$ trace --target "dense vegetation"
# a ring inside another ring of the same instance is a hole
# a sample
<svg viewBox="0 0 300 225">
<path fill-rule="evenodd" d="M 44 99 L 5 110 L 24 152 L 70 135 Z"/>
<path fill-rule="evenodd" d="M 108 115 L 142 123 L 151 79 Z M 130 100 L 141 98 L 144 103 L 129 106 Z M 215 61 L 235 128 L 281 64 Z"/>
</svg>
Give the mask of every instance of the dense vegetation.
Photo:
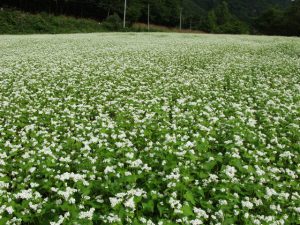
<svg viewBox="0 0 300 225">
<path fill-rule="evenodd" d="M 150 23 L 178 28 L 180 11 L 182 11 L 182 24 L 184 28 L 201 30 L 209 32 L 220 33 L 261 33 L 272 34 L 299 35 L 300 24 L 299 20 L 300 10 L 300 0 L 250 0 L 248 1 L 236 0 L 140 0 L 128 0 L 127 20 L 129 25 L 136 22 L 147 22 L 147 9 L 149 3 L 150 7 Z M 120 21 L 123 15 L 123 0 L 46 0 L 42 1 L 36 0 L 2 0 L 0 6 L 5 7 L 12 7 L 33 13 L 45 12 L 51 14 L 90 18 L 102 21 L 113 15 L 119 19 L 108 19 L 114 20 L 113 26 L 120 26 L 115 21 Z"/>
<path fill-rule="evenodd" d="M 46 34 L 75 33 L 90 33 L 97 32 L 120 31 L 145 32 L 145 31 L 156 32 L 179 32 L 181 30 L 162 26 L 150 25 L 148 30 L 148 26 L 142 23 L 136 23 L 129 27 L 123 29 L 121 19 L 116 14 L 112 15 L 100 23 L 94 20 L 90 19 L 77 18 L 66 16 L 55 16 L 50 14 L 44 13 L 33 14 L 15 10 L 8 10 L 8 9 L 0 11 L 0 34 Z M 183 30 L 180 32 L 192 32 L 189 30 Z"/>
<path fill-rule="evenodd" d="M 277 34 L 284 35 L 296 35 L 300 36 L 300 1 L 293 1 L 292 5 L 285 10 L 283 10 L 279 8 L 273 7 L 264 12 L 255 22 L 256 22 L 256 28 L 261 32 L 267 34 L 273 35 Z"/>
<path fill-rule="evenodd" d="M 300 216 L 300 39 L 283 37 L 175 34 L 161 33 L 156 34 L 134 33 L 107 33 L 95 34 L 0 36 L 0 224 L 15 225 L 94 225 L 199 225 L 203 224 L 288 225 L 299 224 Z"/>
<path fill-rule="evenodd" d="M 24 12 L 8 10 L 0 11 L 0 34 L 21 34 L 44 33 L 53 33 L 51 34 L 60 33 L 73 33 L 94 32 L 109 31 L 106 27 L 93 20 L 87 19 L 76 19 L 73 17 L 59 16 L 55 16 L 44 13 L 36 14 L 24 13 Z"/>
</svg>

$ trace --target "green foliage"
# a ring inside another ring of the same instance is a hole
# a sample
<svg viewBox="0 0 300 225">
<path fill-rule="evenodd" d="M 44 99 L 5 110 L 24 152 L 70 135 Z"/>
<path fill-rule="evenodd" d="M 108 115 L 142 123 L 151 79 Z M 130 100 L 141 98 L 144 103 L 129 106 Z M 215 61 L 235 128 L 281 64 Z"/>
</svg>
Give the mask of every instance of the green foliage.
<svg viewBox="0 0 300 225">
<path fill-rule="evenodd" d="M 256 21 L 256 26 L 259 30 L 260 31 L 266 34 L 271 34 L 282 33 L 282 27 L 284 27 L 284 15 L 283 11 L 276 8 L 270 8 L 270 9 L 263 13 Z"/>
<path fill-rule="evenodd" d="M 182 208 L 182 212 L 184 216 L 193 216 L 194 214 L 191 207 L 190 206 L 186 204 L 186 206 L 185 204 Z"/>
<path fill-rule="evenodd" d="M 134 0 L 128 0 L 126 19 L 127 29 L 122 29 L 117 18 L 123 18 L 124 0 L 43 0 L 43 2 L 36 0 L 1 0 L 0 7 L 10 7 L 35 14 L 39 13 L 36 17 L 29 20 L 29 24 L 22 24 L 22 28 L 18 19 L 0 18 L 1 33 L 34 33 L 89 32 L 100 31 L 104 29 L 114 31 L 120 30 L 125 31 L 139 31 L 130 27 L 135 23 L 147 23 L 148 17 L 148 3 L 150 7 L 150 23 L 163 26 L 178 28 L 179 22 L 180 12 L 182 12 L 182 29 L 201 30 L 214 33 L 257 33 L 287 35 L 299 35 L 300 31 L 300 17 L 299 0 L 292 1 L 290 0 L 249 0 L 245 1 L 237 0 Z M 60 28 L 60 25 L 49 23 L 49 18 L 45 13 L 55 15 L 64 15 L 73 16 L 77 18 L 88 18 L 103 21 L 103 27 L 97 27 L 87 22 L 83 22 L 77 23 L 66 17 L 62 17 L 59 19 L 64 27 Z"/>
<path fill-rule="evenodd" d="M 207 25 L 208 31 L 215 32 L 217 29 L 217 18 L 214 10 L 213 10 L 209 12 L 207 18 Z"/>
<path fill-rule="evenodd" d="M 77 19 L 70 17 L 49 15 L 45 13 L 38 14 L 34 15 L 18 11 L 8 10 L 0 11 L 0 34 L 21 34 L 44 33 L 54 33 L 52 34 L 61 33 L 76 33 L 95 32 L 99 32 L 108 30 L 107 28 L 101 25 L 95 21 L 87 19 Z"/>
<path fill-rule="evenodd" d="M 196 202 L 194 198 L 193 193 L 190 191 L 188 191 L 184 196 L 184 197 L 186 200 L 194 205 Z"/>
<path fill-rule="evenodd" d="M 258 31 L 265 34 L 274 35 L 278 34 L 279 35 L 291 35 L 300 36 L 300 0 L 296 0 L 292 2 L 292 4 L 285 10 L 284 10 L 277 8 L 271 7 L 255 20 L 255 26 Z"/>
<path fill-rule="evenodd" d="M 236 34 L 249 33 L 249 28 L 246 24 L 230 13 L 227 2 L 223 1 L 214 9 L 209 12 L 207 17 L 208 31 L 215 33 L 225 33 Z"/>
<path fill-rule="evenodd" d="M 119 18 L 118 14 L 114 13 L 113 15 L 108 16 L 108 17 L 102 24 L 102 26 L 108 30 L 112 31 L 116 31 L 121 29 L 122 27 L 122 21 L 120 17 Z"/>
<path fill-rule="evenodd" d="M 295 0 L 290 7 L 286 10 L 285 14 L 286 20 L 286 25 L 287 29 L 286 34 L 289 35 L 295 35 L 300 36 L 300 0 Z"/>
</svg>

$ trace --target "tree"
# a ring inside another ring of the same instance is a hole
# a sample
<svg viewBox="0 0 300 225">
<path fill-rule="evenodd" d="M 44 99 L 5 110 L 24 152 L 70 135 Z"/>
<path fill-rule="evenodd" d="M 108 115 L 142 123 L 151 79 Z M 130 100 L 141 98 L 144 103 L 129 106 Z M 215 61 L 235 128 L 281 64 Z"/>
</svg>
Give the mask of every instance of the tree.
<svg viewBox="0 0 300 225">
<path fill-rule="evenodd" d="M 284 13 L 283 11 L 273 7 L 271 8 L 270 8 L 261 15 L 256 21 L 255 26 L 257 27 L 259 31 L 269 35 L 280 34 L 284 33 L 284 30 L 281 29 L 284 27 Z"/>
<path fill-rule="evenodd" d="M 299 0 L 292 2 L 289 0 L 249 0 L 245 1 L 241 0 L 127 0 L 127 13 L 126 18 L 129 23 L 140 22 L 148 23 L 148 3 L 151 7 L 149 20 L 155 24 L 169 26 L 179 26 L 180 9 L 182 9 L 182 27 L 186 27 L 221 33 L 225 32 L 227 33 L 248 32 L 250 25 L 261 33 L 272 34 L 299 35 Z M 0 7 L 9 7 L 18 9 L 33 13 L 38 13 L 45 12 L 51 14 L 90 18 L 103 21 L 108 17 L 115 14 L 122 18 L 124 7 L 124 0 L 25 0 L 0 0 Z"/>
<path fill-rule="evenodd" d="M 212 32 L 216 32 L 217 30 L 217 18 L 214 10 L 212 10 L 208 13 L 207 20 L 208 31 Z"/>
<path fill-rule="evenodd" d="M 120 11 L 121 5 L 119 0 L 97 0 L 96 3 L 97 3 L 97 7 L 104 9 L 107 13 L 107 17 L 108 17 L 112 14 L 116 13 L 120 13 Z"/>
<path fill-rule="evenodd" d="M 300 36 L 300 0 L 295 0 L 291 5 L 286 11 L 284 15 L 286 19 L 285 20 L 286 30 L 285 35 L 293 35 Z"/>
<path fill-rule="evenodd" d="M 285 10 L 284 10 L 277 8 L 272 7 L 267 10 L 260 16 L 255 20 L 255 27 L 259 32 L 270 35 L 291 35 L 300 36 L 300 0 L 296 0 L 292 2 L 292 4 Z"/>
<path fill-rule="evenodd" d="M 222 1 L 222 2 L 218 4 L 214 11 L 215 11 L 216 16 L 217 20 L 217 24 L 220 25 L 226 24 L 226 23 L 230 22 L 230 20 L 232 16 L 229 11 L 227 2 L 226 1 Z"/>
<path fill-rule="evenodd" d="M 232 33 L 236 34 L 241 33 L 248 33 L 249 29 L 247 25 L 241 21 L 235 16 L 230 13 L 227 2 L 223 1 L 222 1 L 213 9 L 209 12 L 207 18 L 208 28 L 210 32 L 219 33 Z"/>
</svg>

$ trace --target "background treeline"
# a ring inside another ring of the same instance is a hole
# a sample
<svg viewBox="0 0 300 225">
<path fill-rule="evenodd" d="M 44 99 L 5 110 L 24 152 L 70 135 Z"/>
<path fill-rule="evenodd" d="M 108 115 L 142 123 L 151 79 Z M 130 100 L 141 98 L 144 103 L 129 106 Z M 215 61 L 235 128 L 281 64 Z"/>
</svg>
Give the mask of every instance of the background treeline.
<svg viewBox="0 0 300 225">
<path fill-rule="evenodd" d="M 81 18 L 80 19 L 72 17 L 62 16 L 64 15 L 55 16 L 51 14 L 43 13 L 33 14 L 15 10 L 6 10 L 8 9 L 0 11 L 0 34 L 24 34 L 47 33 L 55 34 L 62 33 L 88 33 L 95 32 L 110 31 L 110 29 L 106 29 L 105 26 L 101 25 L 94 20 Z"/>
<path fill-rule="evenodd" d="M 179 13 L 182 12 L 182 27 L 186 29 L 201 30 L 208 32 L 219 33 L 254 33 L 288 35 L 300 35 L 300 0 L 231 0 L 127 0 L 128 4 L 127 13 L 127 27 L 137 22 L 147 23 L 148 3 L 150 6 L 150 19 L 151 23 L 170 27 L 179 27 Z M 5 8 L 11 8 L 35 14 L 40 13 L 46 18 L 46 14 L 72 16 L 72 17 L 93 19 L 102 22 L 105 29 L 112 30 L 118 30 L 122 28 L 122 23 L 124 0 L 25 0 L 1 0 L 0 7 Z M 2 23 L 5 19 L 6 18 L 2 18 Z"/>
</svg>

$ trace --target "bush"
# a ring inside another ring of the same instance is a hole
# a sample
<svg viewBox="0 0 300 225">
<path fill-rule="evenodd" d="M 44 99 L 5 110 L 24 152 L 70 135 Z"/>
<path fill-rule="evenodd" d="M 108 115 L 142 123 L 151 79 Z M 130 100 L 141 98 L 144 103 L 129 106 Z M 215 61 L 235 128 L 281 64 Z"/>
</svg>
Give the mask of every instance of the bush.
<svg viewBox="0 0 300 225">
<path fill-rule="evenodd" d="M 238 20 L 233 20 L 229 22 L 218 27 L 219 34 L 220 33 L 237 34 L 245 34 L 249 33 L 249 29 L 247 25 L 242 22 Z"/>
<path fill-rule="evenodd" d="M 116 31 L 121 29 L 122 27 L 122 21 L 118 14 L 114 13 L 113 15 L 108 16 L 104 22 L 103 21 L 102 26 L 108 30 L 112 31 Z"/>
<path fill-rule="evenodd" d="M 72 17 L 60 16 L 55 16 L 44 13 L 36 14 L 32 14 L 6 9 L 0 12 L 0 34 L 21 34 L 44 33 L 54 33 L 52 34 L 61 33 L 68 33 L 91 32 L 98 32 L 105 31 L 107 30 L 96 21 L 88 19 L 76 19 Z"/>
</svg>

